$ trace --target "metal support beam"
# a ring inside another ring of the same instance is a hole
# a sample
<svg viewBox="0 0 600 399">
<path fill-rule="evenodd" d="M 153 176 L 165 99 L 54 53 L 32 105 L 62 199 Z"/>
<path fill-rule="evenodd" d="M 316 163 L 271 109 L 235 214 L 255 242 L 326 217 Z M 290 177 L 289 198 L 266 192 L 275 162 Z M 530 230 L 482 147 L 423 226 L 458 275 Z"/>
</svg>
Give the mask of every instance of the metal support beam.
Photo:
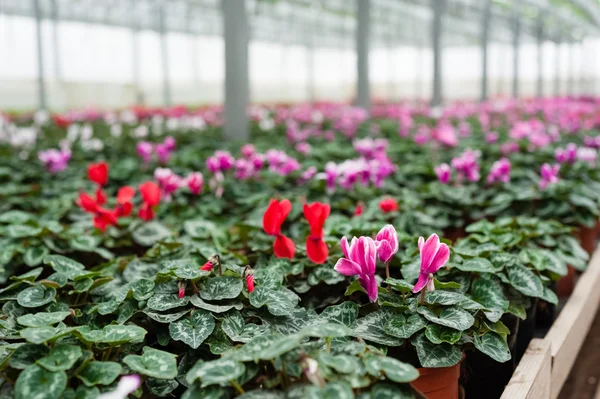
<svg viewBox="0 0 600 399">
<path fill-rule="evenodd" d="M 515 99 L 519 97 L 519 75 L 520 53 L 520 40 L 521 22 L 519 16 L 515 15 L 514 19 L 513 36 L 513 70 L 512 91 L 512 95 Z M 517 14 L 517 11 L 514 13 Z"/>
<path fill-rule="evenodd" d="M 537 72 L 536 97 L 543 97 L 543 34 L 544 36 L 543 29 L 543 23 L 540 19 L 537 34 Z"/>
<path fill-rule="evenodd" d="M 491 14 L 492 0 L 483 0 L 484 2 L 481 23 L 481 50 L 482 62 L 481 93 L 480 97 L 481 101 L 486 101 L 488 96 L 488 48 Z"/>
<path fill-rule="evenodd" d="M 225 75 L 224 134 L 227 139 L 248 140 L 249 136 L 249 122 L 247 114 L 247 109 L 249 101 L 248 49 L 248 37 L 249 33 L 245 1 L 222 0 L 222 5 L 224 21 L 225 63 Z"/>
<path fill-rule="evenodd" d="M 171 105 L 171 89 L 169 75 L 169 67 L 168 46 L 166 32 L 166 24 L 165 20 L 166 16 L 166 10 L 162 0 L 158 0 L 157 7 L 159 23 L 160 37 L 160 53 L 163 77 L 163 103 L 167 106 Z"/>
<path fill-rule="evenodd" d="M 39 109 L 46 109 L 47 105 L 46 101 L 46 97 L 44 75 L 43 45 L 42 39 L 41 24 L 41 12 L 40 7 L 39 0 L 32 0 L 32 4 L 34 12 L 36 25 L 36 34 L 37 44 L 36 49 L 37 53 L 36 54 L 38 66 L 38 93 Z"/>
<path fill-rule="evenodd" d="M 433 90 L 431 102 L 432 107 L 441 105 L 443 101 L 442 90 L 442 54 L 441 37 L 443 29 L 442 20 L 446 0 L 431 0 L 433 12 L 432 27 L 432 39 L 433 61 Z"/>
<path fill-rule="evenodd" d="M 53 23 L 52 27 L 53 45 L 54 70 L 55 78 L 57 82 L 62 82 L 62 71 L 60 59 L 60 45 L 58 27 L 59 21 L 58 14 L 59 12 L 56 0 L 51 0 L 52 15 L 52 19 Z"/>
<path fill-rule="evenodd" d="M 356 105 L 368 110 L 370 109 L 369 67 L 370 21 L 370 0 L 356 0 L 357 6 L 356 50 L 357 52 L 357 90 Z"/>
<path fill-rule="evenodd" d="M 574 68 L 575 62 L 575 44 L 572 40 L 568 44 L 569 55 L 568 58 L 568 78 L 567 89 L 566 91 L 567 95 L 572 96 L 575 94 L 574 86 L 575 86 Z"/>
</svg>

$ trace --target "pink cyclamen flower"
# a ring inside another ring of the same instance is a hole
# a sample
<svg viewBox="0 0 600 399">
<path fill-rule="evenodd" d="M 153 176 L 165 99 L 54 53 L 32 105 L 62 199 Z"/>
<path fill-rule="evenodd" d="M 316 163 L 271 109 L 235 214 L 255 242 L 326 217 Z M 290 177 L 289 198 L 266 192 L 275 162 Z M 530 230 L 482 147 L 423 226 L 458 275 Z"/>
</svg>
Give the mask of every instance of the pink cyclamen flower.
<svg viewBox="0 0 600 399">
<path fill-rule="evenodd" d="M 493 163 L 490 172 L 487 178 L 487 183 L 492 184 L 497 182 L 501 182 L 508 183 L 510 180 L 511 164 L 510 160 L 506 158 L 503 158 Z"/>
<path fill-rule="evenodd" d="M 191 172 L 186 179 L 185 182 L 187 186 L 192 193 L 192 194 L 197 195 L 201 193 L 202 191 L 204 180 L 203 181 L 203 176 L 201 172 Z"/>
<path fill-rule="evenodd" d="M 375 240 L 377 247 L 377 251 L 379 258 L 382 262 L 389 262 L 392 258 L 398 251 L 399 247 L 398 236 L 396 231 L 393 225 L 389 224 L 381 229 L 378 233 Z"/>
<path fill-rule="evenodd" d="M 60 150 L 54 149 L 45 150 L 38 153 L 38 158 L 44 165 L 47 171 L 53 174 L 60 172 L 67 168 L 69 161 L 71 158 L 71 152 L 69 148 L 65 148 Z"/>
<path fill-rule="evenodd" d="M 541 168 L 540 173 L 541 177 L 539 183 L 539 189 L 544 190 L 548 185 L 557 183 L 559 181 L 558 174 L 560 168 L 560 164 L 549 165 L 548 163 L 544 163 Z"/>
<path fill-rule="evenodd" d="M 378 294 L 378 288 L 375 276 L 377 257 L 377 246 L 375 242 L 371 237 L 362 237 L 358 238 L 354 237 L 349 246 L 346 237 L 343 237 L 341 241 L 341 247 L 345 257 L 338 260 L 334 268 L 338 272 L 344 275 L 349 276 L 358 275 L 358 279 L 361 286 L 366 291 L 370 301 L 376 302 Z"/>
<path fill-rule="evenodd" d="M 570 143 L 564 148 L 557 148 L 555 151 L 555 158 L 557 162 L 561 163 L 569 163 L 571 164 L 575 162 L 577 158 L 577 147 L 574 143 Z"/>
<path fill-rule="evenodd" d="M 149 142 L 145 141 L 142 141 L 137 143 L 136 147 L 136 151 L 138 155 L 142 158 L 143 162 L 147 164 L 148 163 L 152 160 L 153 152 L 153 144 Z"/>
<path fill-rule="evenodd" d="M 430 291 L 434 290 L 433 281 L 433 274 L 446 264 L 450 256 L 450 251 L 448 245 L 441 243 L 437 234 L 433 234 L 425 241 L 423 237 L 420 237 L 418 241 L 418 246 L 420 253 L 421 262 L 419 278 L 412 291 L 416 293 L 420 291 L 427 286 L 427 290 Z"/>
<path fill-rule="evenodd" d="M 174 173 L 171 169 L 165 168 L 156 168 L 154 172 L 154 177 L 157 181 L 165 200 L 170 201 L 172 193 L 176 192 L 185 182 L 181 177 Z"/>
<path fill-rule="evenodd" d="M 171 150 L 169 150 L 168 146 L 162 143 L 156 145 L 155 149 L 158 160 L 161 164 L 167 164 L 171 156 Z"/>
<path fill-rule="evenodd" d="M 311 151 L 312 148 L 310 144 L 305 142 L 301 142 L 301 143 L 296 144 L 295 149 L 301 154 L 305 156 L 309 155 Z"/>
<path fill-rule="evenodd" d="M 251 158 L 256 152 L 255 146 L 251 144 L 245 144 L 241 149 L 241 151 L 240 151 L 243 157 L 247 158 Z"/>
<path fill-rule="evenodd" d="M 493 144 L 497 142 L 499 137 L 498 133 L 494 131 L 490 131 L 492 132 L 488 132 L 485 136 L 486 143 L 491 144 Z"/>
<path fill-rule="evenodd" d="M 449 165 L 445 163 L 442 163 L 434 168 L 434 170 L 439 182 L 443 184 L 448 184 L 451 178 L 451 169 Z"/>
<path fill-rule="evenodd" d="M 111 392 L 104 393 L 98 396 L 97 399 L 127 399 L 128 395 L 135 391 L 140 387 L 141 383 L 141 379 L 138 375 L 132 374 L 134 375 L 126 375 L 121 377 L 115 390 Z"/>
<path fill-rule="evenodd" d="M 176 142 L 174 138 L 171 136 L 169 136 L 165 138 L 162 144 L 167 150 L 171 152 L 175 150 L 176 146 Z"/>
<path fill-rule="evenodd" d="M 576 156 L 577 160 L 588 163 L 592 166 L 594 166 L 596 162 L 598 154 L 596 150 L 591 148 L 582 147 L 578 149 L 577 148 Z"/>
</svg>

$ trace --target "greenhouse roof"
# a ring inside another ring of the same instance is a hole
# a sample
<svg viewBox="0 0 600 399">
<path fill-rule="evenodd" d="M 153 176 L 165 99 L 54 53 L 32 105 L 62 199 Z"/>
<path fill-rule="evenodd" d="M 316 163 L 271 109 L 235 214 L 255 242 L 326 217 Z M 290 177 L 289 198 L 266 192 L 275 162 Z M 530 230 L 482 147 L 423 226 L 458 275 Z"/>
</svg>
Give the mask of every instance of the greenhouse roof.
<svg viewBox="0 0 600 399">
<path fill-rule="evenodd" d="M 35 17 L 37 2 L 41 18 L 113 26 L 134 29 L 206 35 L 222 35 L 221 0 L 0 0 L 0 14 Z M 246 0 L 250 18 L 251 36 L 255 40 L 316 47 L 353 47 L 356 24 L 356 8 L 354 0 Z M 557 0 L 492 0 L 490 40 L 511 43 L 517 16 L 520 22 L 521 41 L 533 41 L 542 26 L 544 36 L 550 40 L 580 40 L 583 36 L 596 34 L 600 25 L 600 7 L 591 0 L 576 0 L 569 2 Z M 431 29 L 429 21 L 432 17 L 430 1 L 416 0 L 372 0 L 372 44 L 374 48 L 401 45 L 428 46 Z M 443 41 L 447 45 L 475 44 L 480 41 L 482 18 L 486 2 L 482 0 L 446 0 Z"/>
</svg>

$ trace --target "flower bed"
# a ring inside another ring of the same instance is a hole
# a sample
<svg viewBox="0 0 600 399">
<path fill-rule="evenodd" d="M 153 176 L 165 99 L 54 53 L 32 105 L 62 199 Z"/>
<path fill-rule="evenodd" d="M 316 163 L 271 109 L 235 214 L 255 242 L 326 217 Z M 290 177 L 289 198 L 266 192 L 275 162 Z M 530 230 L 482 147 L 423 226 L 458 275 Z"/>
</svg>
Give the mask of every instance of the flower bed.
<svg viewBox="0 0 600 399">
<path fill-rule="evenodd" d="M 500 397 L 520 360 L 521 369 L 541 365 L 539 376 L 548 376 L 547 356 L 525 354 L 526 346 L 548 348 L 555 359 L 553 384 L 562 384 L 574 357 L 572 338 L 557 326 L 585 322 L 577 301 L 590 300 L 581 287 L 592 278 L 583 278 L 544 342 L 532 341 L 535 325 L 552 324 L 559 294 L 570 295 L 576 274 L 586 268 L 600 212 L 596 128 L 598 106 L 590 100 L 553 99 L 517 103 L 456 105 L 435 117 L 424 107 L 376 106 L 370 118 L 360 110 L 335 104 L 252 109 L 254 142 L 224 144 L 220 138 L 220 109 L 125 110 L 119 113 L 69 113 L 51 118 L 43 114 L 6 118 L 0 128 L 0 191 L 0 354 L 1 392 L 8 397 L 84 398 L 157 397 L 324 397 L 349 398 L 401 397 L 458 398 L 460 388 L 468 397 Z"/>
</svg>

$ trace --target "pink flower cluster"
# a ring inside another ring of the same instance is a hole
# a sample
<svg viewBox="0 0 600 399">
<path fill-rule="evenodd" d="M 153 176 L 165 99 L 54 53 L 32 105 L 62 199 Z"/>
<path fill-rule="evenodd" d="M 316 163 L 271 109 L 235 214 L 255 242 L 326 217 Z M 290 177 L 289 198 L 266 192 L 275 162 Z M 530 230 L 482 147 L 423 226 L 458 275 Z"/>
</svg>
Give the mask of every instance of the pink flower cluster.
<svg viewBox="0 0 600 399">
<path fill-rule="evenodd" d="M 467 149 L 458 157 L 452 158 L 451 164 L 454 169 L 457 173 L 457 177 L 458 181 L 463 181 L 461 180 L 466 179 L 471 182 L 475 182 L 479 181 L 480 177 L 479 166 L 478 159 L 480 155 L 480 152 L 469 149 Z"/>
<path fill-rule="evenodd" d="M 72 155 L 70 149 L 64 148 L 60 150 L 54 149 L 50 149 L 43 151 L 38 152 L 38 158 L 43 164 L 47 171 L 53 174 L 60 172 L 67 168 L 67 167 Z"/>
<path fill-rule="evenodd" d="M 572 164 L 576 161 L 577 157 L 577 147 L 574 143 L 570 143 L 564 148 L 557 148 L 555 151 L 555 158 L 557 162 L 561 164 L 568 163 Z"/>
<path fill-rule="evenodd" d="M 268 163 L 269 167 L 269 171 L 278 174 L 282 176 L 286 176 L 292 173 L 301 169 L 301 165 L 295 158 L 288 156 L 283 150 L 270 149 L 265 153 L 265 157 Z"/>
<path fill-rule="evenodd" d="M 154 144 L 150 142 L 146 141 L 142 141 L 137 143 L 136 147 L 136 151 L 138 155 L 143 159 L 144 164 L 150 164 L 155 153 L 159 163 L 164 164 L 168 163 L 176 147 L 176 140 L 171 136 L 167 136 L 162 143 Z"/>
<path fill-rule="evenodd" d="M 493 184 L 499 182 L 507 183 L 510 181 L 511 163 L 509 159 L 505 158 L 501 158 L 499 161 L 494 162 L 487 177 L 487 184 Z"/>
<path fill-rule="evenodd" d="M 556 184 L 559 180 L 558 175 L 560 169 L 560 165 L 558 164 L 551 165 L 547 163 L 544 163 L 541 168 L 540 175 L 539 187 L 542 191 L 552 184 Z"/>
<path fill-rule="evenodd" d="M 235 163 L 235 159 L 230 152 L 226 151 L 217 150 L 212 157 L 207 158 L 206 163 L 207 168 L 211 173 L 224 172 L 234 167 Z"/>
<path fill-rule="evenodd" d="M 388 140 L 384 139 L 380 139 L 364 138 L 365 139 L 356 140 L 352 143 L 354 148 L 360 155 L 366 159 L 378 159 L 386 157 L 387 150 L 388 144 Z"/>
<path fill-rule="evenodd" d="M 204 179 L 201 172 L 192 172 L 185 178 L 178 175 L 168 168 L 156 168 L 154 172 L 154 177 L 157 182 L 160 189 L 162 197 L 167 201 L 171 200 L 174 193 L 178 191 L 179 188 L 187 186 L 191 193 L 195 195 L 199 195 L 203 191 Z"/>
<path fill-rule="evenodd" d="M 339 164 L 332 162 L 326 163 L 324 173 L 320 174 L 319 178 L 325 180 L 327 191 L 332 192 L 336 189 L 337 185 L 347 190 L 353 189 L 354 185 L 359 183 L 366 186 L 370 183 L 377 187 L 382 187 L 384 180 L 393 173 L 396 169 L 395 165 L 385 157 L 384 158 L 368 160 L 364 158 L 360 158 L 347 160 Z"/>
</svg>

